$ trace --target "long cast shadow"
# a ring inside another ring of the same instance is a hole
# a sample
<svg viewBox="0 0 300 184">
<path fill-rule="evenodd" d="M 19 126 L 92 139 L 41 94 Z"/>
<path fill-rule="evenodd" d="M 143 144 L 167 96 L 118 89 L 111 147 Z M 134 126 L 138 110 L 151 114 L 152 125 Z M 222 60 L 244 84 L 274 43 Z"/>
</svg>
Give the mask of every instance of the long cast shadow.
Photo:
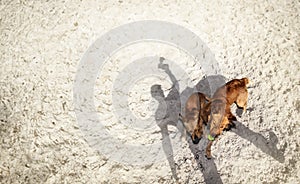
<svg viewBox="0 0 300 184">
<path fill-rule="evenodd" d="M 267 139 L 262 135 L 251 130 L 245 126 L 245 125 L 238 121 L 233 122 L 235 123 L 236 127 L 230 130 L 235 133 L 241 137 L 249 141 L 255 145 L 258 148 L 265 153 L 269 155 L 278 161 L 278 162 L 283 163 L 285 159 L 284 156 L 284 152 L 285 148 L 281 149 L 278 149 L 276 146 L 277 142 L 278 144 L 278 139 L 274 132 L 270 131 L 269 133 L 270 137 L 269 140 Z"/>
<path fill-rule="evenodd" d="M 181 111 L 181 104 L 185 104 L 186 99 L 195 91 L 200 91 L 206 94 L 210 94 L 212 90 L 209 83 L 219 84 L 220 82 L 213 81 L 217 77 L 209 77 L 210 81 L 208 81 L 208 78 L 203 78 L 196 86 L 196 88 L 186 88 L 180 95 L 178 81 L 172 73 L 168 65 L 163 63 L 164 58 L 160 58 L 160 62 L 157 68 L 163 69 L 167 73 L 171 80 L 173 85 L 169 92 L 168 96 L 164 96 L 163 90 L 162 90 L 160 85 L 158 84 L 151 86 L 151 94 L 153 98 L 157 100 L 159 104 L 155 114 L 156 123 L 160 128 L 162 136 L 162 144 L 163 150 L 167 158 L 174 179 L 178 180 L 175 161 L 174 162 L 173 150 L 170 139 L 168 129 L 168 125 L 175 126 L 179 131 L 182 135 L 185 130 L 181 122 L 178 121 L 179 116 L 178 116 Z M 205 156 L 205 150 L 208 140 L 204 139 L 200 141 L 199 145 L 196 145 L 191 142 L 188 137 L 189 148 L 194 155 L 197 161 L 199 167 L 202 171 L 205 183 L 212 183 L 216 184 L 223 183 L 217 169 L 216 165 L 213 160 L 207 160 Z"/>
</svg>

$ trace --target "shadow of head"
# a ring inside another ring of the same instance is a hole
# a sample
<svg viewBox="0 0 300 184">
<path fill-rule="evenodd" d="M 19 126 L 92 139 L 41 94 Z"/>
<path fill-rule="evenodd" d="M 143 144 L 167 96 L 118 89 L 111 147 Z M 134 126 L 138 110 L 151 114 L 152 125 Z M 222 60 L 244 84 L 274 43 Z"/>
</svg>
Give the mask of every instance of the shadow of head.
<svg viewBox="0 0 300 184">
<path fill-rule="evenodd" d="M 151 95 L 154 99 L 159 100 L 165 97 L 164 93 L 161 87 L 161 85 L 156 84 L 152 86 L 151 87 Z"/>
<path fill-rule="evenodd" d="M 200 92 L 208 96 L 208 97 L 212 97 L 212 96 L 217 89 L 222 86 L 226 83 L 225 77 L 221 75 L 209 75 L 204 77 L 196 84 L 195 89 L 195 90 Z"/>
</svg>

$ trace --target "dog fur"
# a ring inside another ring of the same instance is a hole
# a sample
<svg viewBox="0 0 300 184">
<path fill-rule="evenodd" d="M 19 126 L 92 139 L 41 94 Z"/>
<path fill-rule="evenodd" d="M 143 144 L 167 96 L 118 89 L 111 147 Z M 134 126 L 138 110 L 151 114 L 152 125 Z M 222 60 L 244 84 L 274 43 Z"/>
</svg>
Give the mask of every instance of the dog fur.
<svg viewBox="0 0 300 184">
<path fill-rule="evenodd" d="M 186 129 L 187 133 L 191 136 L 193 143 L 197 144 L 200 140 L 202 136 L 203 132 L 203 123 L 207 124 L 208 120 L 208 116 L 210 112 L 207 108 L 207 104 L 210 102 L 210 98 L 209 98 L 205 95 L 203 93 L 197 92 L 191 95 L 188 99 L 185 105 L 185 115 L 184 117 L 180 115 L 182 121 Z"/>
<path fill-rule="evenodd" d="M 228 82 L 223 86 L 217 89 L 217 90 L 214 94 L 212 99 L 210 103 L 210 114 L 208 123 L 210 127 L 210 134 L 213 138 L 217 138 L 224 130 L 229 130 L 230 128 L 235 126 L 233 121 L 236 121 L 236 117 L 232 113 L 230 107 L 235 102 L 238 107 L 243 108 L 244 112 L 246 111 L 248 96 L 247 86 L 250 82 L 248 78 L 243 78 L 241 79 L 234 79 Z M 210 140 L 207 146 L 206 151 L 206 157 L 211 159 L 211 147 L 214 140 Z"/>
</svg>

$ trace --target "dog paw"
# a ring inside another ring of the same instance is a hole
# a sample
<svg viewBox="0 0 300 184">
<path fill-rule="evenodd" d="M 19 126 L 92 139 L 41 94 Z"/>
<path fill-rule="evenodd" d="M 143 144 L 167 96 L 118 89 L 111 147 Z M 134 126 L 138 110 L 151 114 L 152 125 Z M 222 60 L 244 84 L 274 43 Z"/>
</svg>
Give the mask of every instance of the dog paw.
<svg viewBox="0 0 300 184">
<path fill-rule="evenodd" d="M 229 127 L 227 127 L 222 130 L 224 131 L 228 131 L 232 128 Z"/>
<path fill-rule="evenodd" d="M 233 116 L 229 119 L 232 121 L 237 121 L 237 118 L 234 116 Z"/>
<path fill-rule="evenodd" d="M 236 128 L 236 127 L 235 123 L 231 122 L 224 128 L 224 131 L 228 131 L 232 129 L 232 128 Z"/>
<path fill-rule="evenodd" d="M 229 131 L 231 129 L 231 125 L 229 123 L 224 129 L 224 131 Z"/>
<path fill-rule="evenodd" d="M 212 158 L 211 155 L 209 155 L 205 154 L 205 157 L 209 160 Z"/>
<path fill-rule="evenodd" d="M 194 140 L 192 137 L 192 140 L 193 144 L 198 144 L 200 142 L 201 138 L 202 137 L 199 138 L 195 136 Z"/>
</svg>

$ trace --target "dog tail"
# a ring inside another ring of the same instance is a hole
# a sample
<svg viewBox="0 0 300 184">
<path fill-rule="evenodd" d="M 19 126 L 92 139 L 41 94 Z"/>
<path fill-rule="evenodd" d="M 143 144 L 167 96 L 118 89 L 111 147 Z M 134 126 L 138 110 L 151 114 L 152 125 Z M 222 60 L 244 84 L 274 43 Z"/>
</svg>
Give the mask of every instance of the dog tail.
<svg viewBox="0 0 300 184">
<path fill-rule="evenodd" d="M 241 79 L 241 84 L 244 86 L 248 86 L 251 82 L 247 77 Z"/>
</svg>

